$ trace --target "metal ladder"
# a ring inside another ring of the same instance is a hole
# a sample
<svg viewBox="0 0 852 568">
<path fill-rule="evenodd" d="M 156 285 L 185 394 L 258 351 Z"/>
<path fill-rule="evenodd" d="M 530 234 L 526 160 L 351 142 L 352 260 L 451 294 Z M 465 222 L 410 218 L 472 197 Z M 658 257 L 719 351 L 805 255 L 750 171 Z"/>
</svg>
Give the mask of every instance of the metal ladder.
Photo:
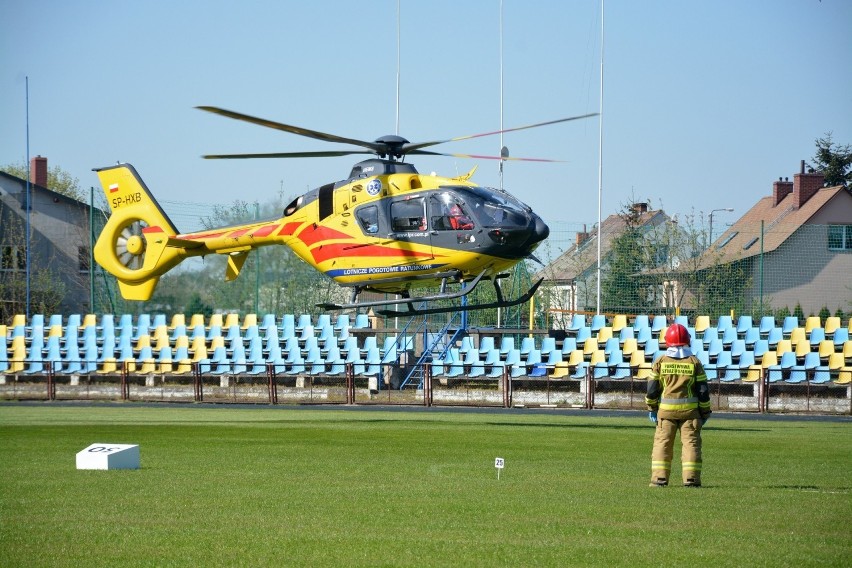
<svg viewBox="0 0 852 568">
<path fill-rule="evenodd" d="M 425 367 L 436 359 L 443 359 L 458 337 L 466 331 L 464 326 L 459 325 L 455 332 L 448 339 L 448 333 L 451 328 L 461 316 L 461 312 L 455 312 L 439 332 L 430 335 L 426 317 L 418 328 L 416 334 L 422 331 L 424 339 L 424 349 L 419 357 L 400 385 L 400 390 L 415 385 L 417 390 L 422 389 L 425 376 Z"/>
</svg>

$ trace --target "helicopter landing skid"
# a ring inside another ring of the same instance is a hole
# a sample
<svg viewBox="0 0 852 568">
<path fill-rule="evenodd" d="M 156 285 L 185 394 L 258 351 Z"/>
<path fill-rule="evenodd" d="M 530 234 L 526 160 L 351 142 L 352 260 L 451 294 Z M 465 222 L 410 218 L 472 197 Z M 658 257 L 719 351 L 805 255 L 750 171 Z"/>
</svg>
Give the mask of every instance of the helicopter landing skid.
<svg viewBox="0 0 852 568">
<path fill-rule="evenodd" d="M 335 310 L 390 305 L 402 303 L 409 303 L 409 307 L 411 302 L 427 302 L 437 300 L 455 299 L 466 295 L 470 293 L 484 276 L 485 271 L 481 271 L 474 279 L 469 282 L 469 286 L 461 289 L 458 292 L 450 293 L 445 292 L 448 275 L 442 278 L 441 292 L 435 295 L 416 297 L 402 297 L 394 299 L 390 299 L 361 302 L 354 301 L 347 304 L 336 304 L 330 303 L 318 304 L 322 309 Z"/>
<path fill-rule="evenodd" d="M 509 307 L 525 303 L 531 299 L 542 282 L 542 277 L 525 293 L 517 298 L 509 300 L 504 299 L 497 279 L 492 280 L 494 285 L 497 296 L 497 301 L 478 304 L 472 304 L 457 306 L 450 306 L 418 309 L 413 306 L 413 302 L 420 300 L 426 300 L 426 298 L 408 299 L 397 300 L 391 303 L 407 303 L 408 310 L 379 310 L 376 314 L 389 317 L 407 317 L 461 311 L 467 311 Z M 464 290 L 464 294 L 457 294 L 446 296 L 436 295 L 427 300 L 454 298 L 469 293 L 474 287 Z"/>
</svg>

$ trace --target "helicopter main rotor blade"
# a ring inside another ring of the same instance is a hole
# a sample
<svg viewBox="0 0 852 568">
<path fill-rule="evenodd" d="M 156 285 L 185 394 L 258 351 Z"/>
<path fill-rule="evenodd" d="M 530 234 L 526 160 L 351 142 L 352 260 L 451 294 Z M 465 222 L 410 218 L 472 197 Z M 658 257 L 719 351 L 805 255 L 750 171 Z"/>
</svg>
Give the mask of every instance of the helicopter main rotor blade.
<svg viewBox="0 0 852 568">
<path fill-rule="evenodd" d="M 407 144 L 403 147 L 403 151 L 407 154 L 411 154 L 415 150 L 435 145 L 451 142 L 489 136 L 539 127 L 554 124 L 577 120 L 596 116 L 600 113 L 590 113 L 582 115 L 559 119 L 528 125 L 501 130 L 464 136 L 457 137 L 444 140 Z"/>
<path fill-rule="evenodd" d="M 344 156 L 358 154 L 372 154 L 373 152 L 362 150 L 351 150 L 347 151 L 344 150 L 340 151 L 324 151 L 302 152 L 268 153 L 251 153 L 231 154 L 203 155 L 203 159 L 243 159 L 266 158 L 295 158 L 318 157 L 329 157 Z"/>
<path fill-rule="evenodd" d="M 270 128 L 292 133 L 298 135 L 330 142 L 346 143 L 371 149 L 375 151 L 379 149 L 380 145 L 370 142 L 338 136 L 295 126 L 256 117 L 212 106 L 199 106 L 195 108 L 216 114 Z"/>
<path fill-rule="evenodd" d="M 508 157 L 496 156 L 480 155 L 456 153 L 444 153 L 420 150 L 407 151 L 407 155 L 429 155 L 453 157 L 467 159 L 483 159 L 492 160 L 513 161 L 536 162 L 561 163 L 565 163 L 565 160 L 561 160 L 538 158 Z"/>
</svg>

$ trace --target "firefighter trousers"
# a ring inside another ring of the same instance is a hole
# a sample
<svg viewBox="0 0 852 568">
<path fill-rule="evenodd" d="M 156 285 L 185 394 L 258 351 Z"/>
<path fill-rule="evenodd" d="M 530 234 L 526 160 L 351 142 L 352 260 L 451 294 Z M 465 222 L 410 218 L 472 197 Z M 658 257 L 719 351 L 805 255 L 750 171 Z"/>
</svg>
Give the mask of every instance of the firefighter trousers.
<svg viewBox="0 0 852 568">
<path fill-rule="evenodd" d="M 673 449 L 676 436 L 679 431 L 682 445 L 681 460 L 683 481 L 684 485 L 697 486 L 701 484 L 702 455 L 701 424 L 701 419 L 676 419 L 659 418 L 656 427 L 652 455 L 652 483 L 659 485 L 668 484 L 673 454 Z"/>
</svg>

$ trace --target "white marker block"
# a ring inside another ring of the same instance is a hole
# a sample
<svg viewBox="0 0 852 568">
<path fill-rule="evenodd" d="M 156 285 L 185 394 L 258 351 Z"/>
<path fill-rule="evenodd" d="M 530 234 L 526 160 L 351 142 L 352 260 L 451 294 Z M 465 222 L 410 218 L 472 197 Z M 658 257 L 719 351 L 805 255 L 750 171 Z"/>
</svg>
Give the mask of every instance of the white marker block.
<svg viewBox="0 0 852 568">
<path fill-rule="evenodd" d="M 76 458 L 76 469 L 93 470 L 140 469 L 140 452 L 139 445 L 95 443 L 77 453 Z"/>
</svg>

